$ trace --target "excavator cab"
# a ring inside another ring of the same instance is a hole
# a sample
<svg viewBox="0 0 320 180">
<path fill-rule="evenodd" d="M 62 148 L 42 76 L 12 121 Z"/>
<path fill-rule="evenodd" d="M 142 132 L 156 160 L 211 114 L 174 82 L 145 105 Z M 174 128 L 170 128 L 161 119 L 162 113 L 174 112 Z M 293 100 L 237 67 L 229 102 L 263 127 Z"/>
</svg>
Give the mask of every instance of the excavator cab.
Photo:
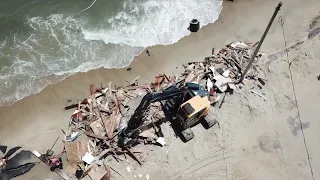
<svg viewBox="0 0 320 180">
<path fill-rule="evenodd" d="M 197 95 L 181 105 L 179 108 L 176 116 L 179 118 L 183 127 L 183 129 L 188 129 L 186 128 L 191 127 L 208 114 L 210 103 L 205 97 L 203 98 L 202 98 L 198 95 Z"/>
<path fill-rule="evenodd" d="M 210 106 L 210 102 L 208 98 L 209 96 L 208 91 L 203 88 L 204 87 L 196 83 L 185 83 L 188 88 L 188 92 L 185 94 L 183 102 L 179 107 L 176 116 L 180 121 L 180 123 L 182 127 L 182 134 L 185 141 L 188 141 L 192 139 L 194 135 L 190 128 L 199 122 L 203 120 L 206 122 L 208 127 L 210 127 L 214 125 L 215 121 L 213 120 L 207 119 L 206 117 L 209 111 Z"/>
</svg>

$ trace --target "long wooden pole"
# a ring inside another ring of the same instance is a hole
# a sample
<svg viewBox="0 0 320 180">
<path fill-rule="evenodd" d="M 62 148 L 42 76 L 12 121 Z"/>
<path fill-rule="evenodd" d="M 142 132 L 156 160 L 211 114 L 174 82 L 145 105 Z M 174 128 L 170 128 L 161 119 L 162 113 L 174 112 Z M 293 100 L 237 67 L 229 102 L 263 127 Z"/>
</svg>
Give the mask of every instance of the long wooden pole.
<svg viewBox="0 0 320 180">
<path fill-rule="evenodd" d="M 251 57 L 251 58 L 246 68 L 242 74 L 240 81 L 237 83 L 242 83 L 242 82 L 245 77 L 245 76 L 251 67 L 256 56 L 266 36 L 273 22 L 279 11 L 282 6 L 282 2 L 280 2 L 277 7 L 276 7 L 272 17 L 263 35 L 260 40 L 258 45 L 253 54 Z"/>
</svg>

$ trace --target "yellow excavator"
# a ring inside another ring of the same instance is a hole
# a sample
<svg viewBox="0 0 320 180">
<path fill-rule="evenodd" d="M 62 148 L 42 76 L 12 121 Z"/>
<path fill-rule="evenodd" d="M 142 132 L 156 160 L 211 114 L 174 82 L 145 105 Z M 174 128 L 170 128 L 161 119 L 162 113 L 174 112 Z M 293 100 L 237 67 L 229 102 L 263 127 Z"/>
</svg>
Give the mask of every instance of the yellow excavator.
<svg viewBox="0 0 320 180">
<path fill-rule="evenodd" d="M 180 125 L 181 134 L 185 142 L 191 140 L 194 136 L 193 132 L 191 131 L 191 127 L 195 125 L 201 121 L 205 122 L 208 128 L 212 127 L 217 121 L 215 119 L 211 119 L 207 117 L 209 110 L 210 106 L 209 95 L 208 91 L 201 85 L 197 83 L 184 83 L 184 81 L 181 81 L 165 89 L 160 92 L 150 93 L 146 94 L 141 101 L 141 102 L 128 122 L 128 126 L 120 133 L 121 138 L 131 138 L 137 131 L 143 123 L 143 118 L 144 114 L 147 110 L 150 104 L 156 102 L 160 102 L 164 104 L 163 109 L 166 115 L 166 116 L 170 116 L 173 121 L 178 121 L 179 127 Z"/>
</svg>

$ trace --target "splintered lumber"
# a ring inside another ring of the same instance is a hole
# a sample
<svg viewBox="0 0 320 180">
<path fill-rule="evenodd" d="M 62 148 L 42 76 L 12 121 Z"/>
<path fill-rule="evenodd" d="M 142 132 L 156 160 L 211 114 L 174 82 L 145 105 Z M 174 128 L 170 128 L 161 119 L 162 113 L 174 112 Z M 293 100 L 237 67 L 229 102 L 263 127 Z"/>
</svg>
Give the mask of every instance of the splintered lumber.
<svg viewBox="0 0 320 180">
<path fill-rule="evenodd" d="M 75 112 L 72 116 L 73 120 L 78 117 L 79 121 L 70 125 L 69 130 L 80 132 L 89 139 L 89 143 L 85 143 L 87 148 L 92 151 L 88 152 L 99 156 L 98 163 L 100 166 L 106 156 L 111 155 L 120 163 L 122 159 L 116 155 L 129 155 L 141 165 L 141 160 L 142 156 L 135 154 L 142 152 L 132 149 L 133 143 L 126 143 L 126 148 L 120 148 L 117 136 L 122 133 L 131 114 L 130 108 L 134 108 L 137 103 L 131 100 L 137 100 L 151 92 L 158 92 L 166 89 L 173 84 L 179 88 L 189 83 L 198 83 L 202 85 L 205 90 L 209 92 L 210 96 L 209 98 L 211 105 L 215 105 L 220 108 L 224 102 L 227 93 L 231 94 L 239 87 L 235 86 L 242 75 L 241 67 L 245 67 L 253 53 L 253 45 L 247 43 L 235 42 L 228 45 L 215 54 L 214 49 L 209 57 L 205 57 L 203 62 L 195 60 L 184 65 L 184 72 L 177 76 L 170 76 L 160 72 L 155 77 L 153 82 L 142 85 L 138 85 L 138 76 L 133 81 L 129 80 L 127 85 L 120 87 L 115 86 L 111 89 L 112 82 L 108 82 L 107 87 L 95 88 L 95 85 L 90 85 L 90 95 L 80 103 L 64 107 L 68 109 L 74 108 Z M 131 142 L 154 142 L 158 137 L 162 137 L 161 129 L 156 126 L 165 121 L 165 115 L 162 109 L 161 103 L 157 102 L 150 105 L 144 115 L 142 125 L 133 130 L 135 137 Z M 110 180 L 110 167 L 104 166 L 98 167 L 94 162 L 89 167 L 93 170 L 89 173 L 92 177 L 84 175 L 92 180 Z M 82 161 L 79 150 L 82 143 L 71 142 L 66 145 L 68 159 L 75 161 Z M 245 86 L 249 86 L 247 81 L 251 80 L 258 81 L 263 85 L 265 84 L 257 75 L 259 68 L 253 68 L 247 76 L 249 79 L 243 82 Z M 263 95 L 252 90 L 251 92 L 266 99 Z M 240 86 L 238 91 L 241 92 Z"/>
<path fill-rule="evenodd" d="M 102 140 L 107 140 L 110 138 L 107 137 L 98 135 L 87 131 L 84 131 L 84 134 L 90 137 L 96 138 Z"/>
<path fill-rule="evenodd" d="M 112 82 L 109 82 L 108 85 L 109 92 L 109 96 L 112 96 L 112 91 L 111 86 Z"/>
<path fill-rule="evenodd" d="M 71 142 L 64 142 L 64 144 L 68 161 L 72 163 L 78 163 L 82 162 L 82 158 L 88 151 L 88 144 L 89 140 L 87 136 L 85 135 L 80 135 L 75 141 Z"/>
<path fill-rule="evenodd" d="M 95 134 L 100 136 L 104 136 L 106 133 L 104 128 L 102 124 L 102 120 L 99 118 L 98 120 L 94 121 L 91 123 L 90 122 L 90 126 L 92 130 L 94 133 Z"/>
<path fill-rule="evenodd" d="M 99 105 L 97 105 L 97 106 L 99 113 L 102 123 L 103 126 L 106 132 L 107 133 L 108 133 L 107 129 L 108 125 L 107 127 L 107 121 L 102 111 L 101 110 Z"/>
<path fill-rule="evenodd" d="M 116 105 L 117 108 L 122 115 L 123 113 L 121 106 L 121 102 L 120 104 L 117 94 L 117 92 L 114 96 L 114 101 Z"/>
<path fill-rule="evenodd" d="M 107 127 L 108 128 L 107 132 L 107 136 L 109 137 L 110 140 L 113 136 L 113 134 L 115 127 L 116 120 L 117 118 L 117 113 L 118 115 L 117 111 L 113 111 L 109 119 Z"/>
<path fill-rule="evenodd" d="M 108 125 L 106 117 L 104 115 L 100 110 L 99 105 L 98 108 L 101 120 L 102 120 L 102 123 L 105 129 L 106 133 L 108 133 Z"/>
<path fill-rule="evenodd" d="M 135 84 L 135 83 L 140 77 L 141 76 L 137 76 L 134 80 L 131 81 L 130 85 Z"/>
</svg>

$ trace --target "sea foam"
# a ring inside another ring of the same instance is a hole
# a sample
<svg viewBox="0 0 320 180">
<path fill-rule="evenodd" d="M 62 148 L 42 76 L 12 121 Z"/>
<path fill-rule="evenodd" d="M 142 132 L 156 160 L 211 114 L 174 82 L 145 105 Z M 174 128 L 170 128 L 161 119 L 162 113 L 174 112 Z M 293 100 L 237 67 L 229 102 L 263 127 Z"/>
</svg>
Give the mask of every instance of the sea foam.
<svg viewBox="0 0 320 180">
<path fill-rule="evenodd" d="M 133 60 L 134 56 L 140 54 L 145 47 L 161 44 L 166 45 L 174 43 L 191 33 L 187 30 L 190 19 L 195 18 L 199 20 L 202 26 L 217 20 L 222 8 L 222 0 L 142 0 L 138 1 L 126 0 L 122 5 L 120 9 L 110 17 L 104 17 L 101 26 L 95 27 L 89 26 L 90 20 L 81 14 L 75 15 L 53 14 L 47 17 L 32 17 L 26 18 L 25 24 L 31 30 L 27 33 L 17 32 L 9 35 L 6 39 L 0 42 L 0 57 L 1 61 L 6 62 L 0 71 L 0 105 L 8 105 L 25 97 L 39 92 L 49 84 L 55 83 L 63 78 L 78 72 L 84 72 L 102 67 L 109 68 L 118 68 L 126 66 Z"/>
</svg>

